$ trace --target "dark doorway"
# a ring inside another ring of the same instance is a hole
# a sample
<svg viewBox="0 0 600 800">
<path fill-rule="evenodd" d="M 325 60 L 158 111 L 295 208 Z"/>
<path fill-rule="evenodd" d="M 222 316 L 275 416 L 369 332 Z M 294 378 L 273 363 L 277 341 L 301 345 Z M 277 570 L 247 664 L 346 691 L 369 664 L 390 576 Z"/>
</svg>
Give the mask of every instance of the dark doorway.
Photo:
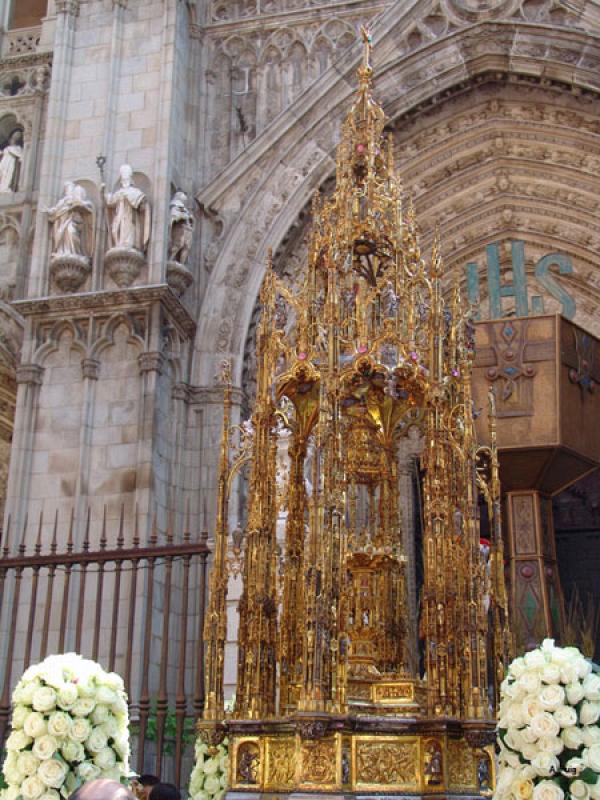
<svg viewBox="0 0 600 800">
<path fill-rule="evenodd" d="M 553 499 L 553 511 L 558 565 L 567 611 L 573 610 L 573 604 L 579 599 L 581 607 L 577 615 L 583 625 L 589 622 L 590 615 L 594 609 L 600 609 L 600 468 L 568 488 Z M 600 656 L 600 632 L 596 628 L 594 661 L 598 662 Z M 562 644 L 577 644 L 566 641 Z"/>
</svg>

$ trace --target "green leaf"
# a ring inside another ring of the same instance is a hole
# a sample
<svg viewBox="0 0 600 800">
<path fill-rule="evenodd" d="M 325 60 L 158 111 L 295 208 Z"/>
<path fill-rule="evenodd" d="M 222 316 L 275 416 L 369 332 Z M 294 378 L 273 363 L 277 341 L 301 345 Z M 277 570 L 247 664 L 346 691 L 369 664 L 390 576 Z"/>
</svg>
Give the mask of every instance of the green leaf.
<svg viewBox="0 0 600 800">
<path fill-rule="evenodd" d="M 578 775 L 579 779 L 583 780 L 585 783 L 593 785 L 597 783 L 598 779 L 598 775 L 595 771 L 588 767 L 587 767 Z"/>
</svg>

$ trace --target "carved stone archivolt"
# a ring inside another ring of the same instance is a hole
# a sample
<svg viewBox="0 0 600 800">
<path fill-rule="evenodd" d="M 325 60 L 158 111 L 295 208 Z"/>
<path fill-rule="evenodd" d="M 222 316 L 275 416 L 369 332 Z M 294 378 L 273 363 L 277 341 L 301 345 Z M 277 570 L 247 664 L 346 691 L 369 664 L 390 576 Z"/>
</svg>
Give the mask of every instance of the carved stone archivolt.
<svg viewBox="0 0 600 800">
<path fill-rule="evenodd" d="M 502 285 L 512 283 L 513 242 L 523 242 L 525 274 L 529 292 L 528 313 L 566 311 L 561 298 L 572 297 L 576 321 L 591 332 L 599 332 L 600 273 L 594 256 L 600 244 L 600 204 L 596 192 L 596 175 L 600 167 L 600 100 L 590 98 L 583 106 L 576 96 L 560 89 L 513 82 L 506 77 L 472 86 L 469 91 L 399 120 L 396 126 L 396 158 L 406 189 L 415 195 L 417 212 L 423 221 L 424 251 L 428 250 L 435 224 L 438 220 L 448 272 L 448 285 L 457 278 L 466 289 L 466 264 L 475 264 L 479 275 L 482 319 L 490 315 L 487 284 L 488 244 L 496 242 Z M 497 370 L 489 379 L 501 381 L 499 413 L 530 404 L 527 383 L 536 367 L 523 360 L 518 328 L 506 340 L 498 329 L 499 360 L 489 367 Z M 275 267 L 291 277 L 306 259 L 308 216 L 304 210 L 275 254 Z M 244 351 L 243 387 L 250 398 L 254 392 L 254 330 L 258 316 L 257 305 L 250 319 Z M 572 273 L 561 275 L 557 263 L 542 271 L 538 266 L 549 253 L 562 253 L 572 264 Z M 501 298 L 502 315 L 513 316 L 517 308 L 514 295 Z"/>
</svg>

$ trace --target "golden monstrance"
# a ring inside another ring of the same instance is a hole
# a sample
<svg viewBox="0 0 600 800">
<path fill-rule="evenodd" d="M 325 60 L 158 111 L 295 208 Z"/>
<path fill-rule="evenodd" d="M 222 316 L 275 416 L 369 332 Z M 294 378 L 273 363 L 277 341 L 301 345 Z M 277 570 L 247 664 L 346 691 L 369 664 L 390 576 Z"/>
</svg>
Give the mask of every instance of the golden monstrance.
<svg viewBox="0 0 600 800">
<path fill-rule="evenodd" d="M 314 201 L 312 232 L 306 274 L 298 292 L 281 283 L 269 262 L 261 292 L 262 315 L 257 338 L 257 394 L 253 413 L 234 446 L 230 419 L 231 389 L 225 378 L 225 403 L 215 547 L 205 631 L 206 707 L 199 729 L 209 743 L 230 737 L 230 797 L 262 794 L 485 795 L 494 787 L 493 743 L 498 686 L 511 651 L 505 588 L 493 395 L 490 399 L 490 438 L 487 447 L 476 442 L 471 384 L 473 332 L 457 286 L 442 293 L 442 260 L 437 240 L 428 264 L 422 259 L 413 205 L 403 206 L 382 108 L 373 100 L 369 36 L 366 31 L 356 99 L 343 125 L 337 156 L 335 191 L 330 199 Z M 406 584 L 397 457 L 399 440 L 415 425 L 423 441 L 420 465 L 423 579 L 418 602 L 418 624 L 411 617 Z M 227 585 L 232 568 L 242 571 L 235 711 L 225 714 L 223 685 Z M 228 531 L 228 500 L 233 478 L 243 463 L 250 463 L 246 531 Z M 281 498 L 279 464 L 283 450 L 286 458 L 285 537 L 279 548 L 276 533 Z M 482 507 L 490 527 L 484 545 L 480 542 Z"/>
</svg>

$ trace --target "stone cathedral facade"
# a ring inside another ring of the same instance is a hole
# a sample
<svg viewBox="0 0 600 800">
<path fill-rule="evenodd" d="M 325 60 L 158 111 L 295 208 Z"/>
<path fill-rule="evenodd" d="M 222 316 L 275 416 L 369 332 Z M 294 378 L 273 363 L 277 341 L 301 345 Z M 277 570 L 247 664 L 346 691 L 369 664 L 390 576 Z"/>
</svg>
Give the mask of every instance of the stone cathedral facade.
<svg viewBox="0 0 600 800">
<path fill-rule="evenodd" d="M 81 544 L 88 518 L 92 541 L 100 539 L 103 519 L 138 519 L 142 538 L 172 530 L 211 528 L 215 511 L 222 391 L 214 381 L 225 359 L 232 363 L 234 416 L 241 417 L 254 393 L 257 299 L 269 247 L 276 270 L 293 280 L 305 257 L 312 194 L 331 190 L 335 147 L 361 55 L 357 32 L 362 23 L 372 29 L 377 97 L 391 121 L 398 174 L 414 196 L 426 250 L 438 220 L 448 280 L 459 279 L 482 318 L 561 313 L 592 334 L 600 335 L 600 8 L 594 0 L 85 0 L 0 0 L 0 503 L 12 553 L 42 515 L 42 540 L 50 541 L 53 519 L 73 517 L 72 540 Z M 410 471 L 407 465 L 405 523 L 410 530 Z"/>
</svg>

